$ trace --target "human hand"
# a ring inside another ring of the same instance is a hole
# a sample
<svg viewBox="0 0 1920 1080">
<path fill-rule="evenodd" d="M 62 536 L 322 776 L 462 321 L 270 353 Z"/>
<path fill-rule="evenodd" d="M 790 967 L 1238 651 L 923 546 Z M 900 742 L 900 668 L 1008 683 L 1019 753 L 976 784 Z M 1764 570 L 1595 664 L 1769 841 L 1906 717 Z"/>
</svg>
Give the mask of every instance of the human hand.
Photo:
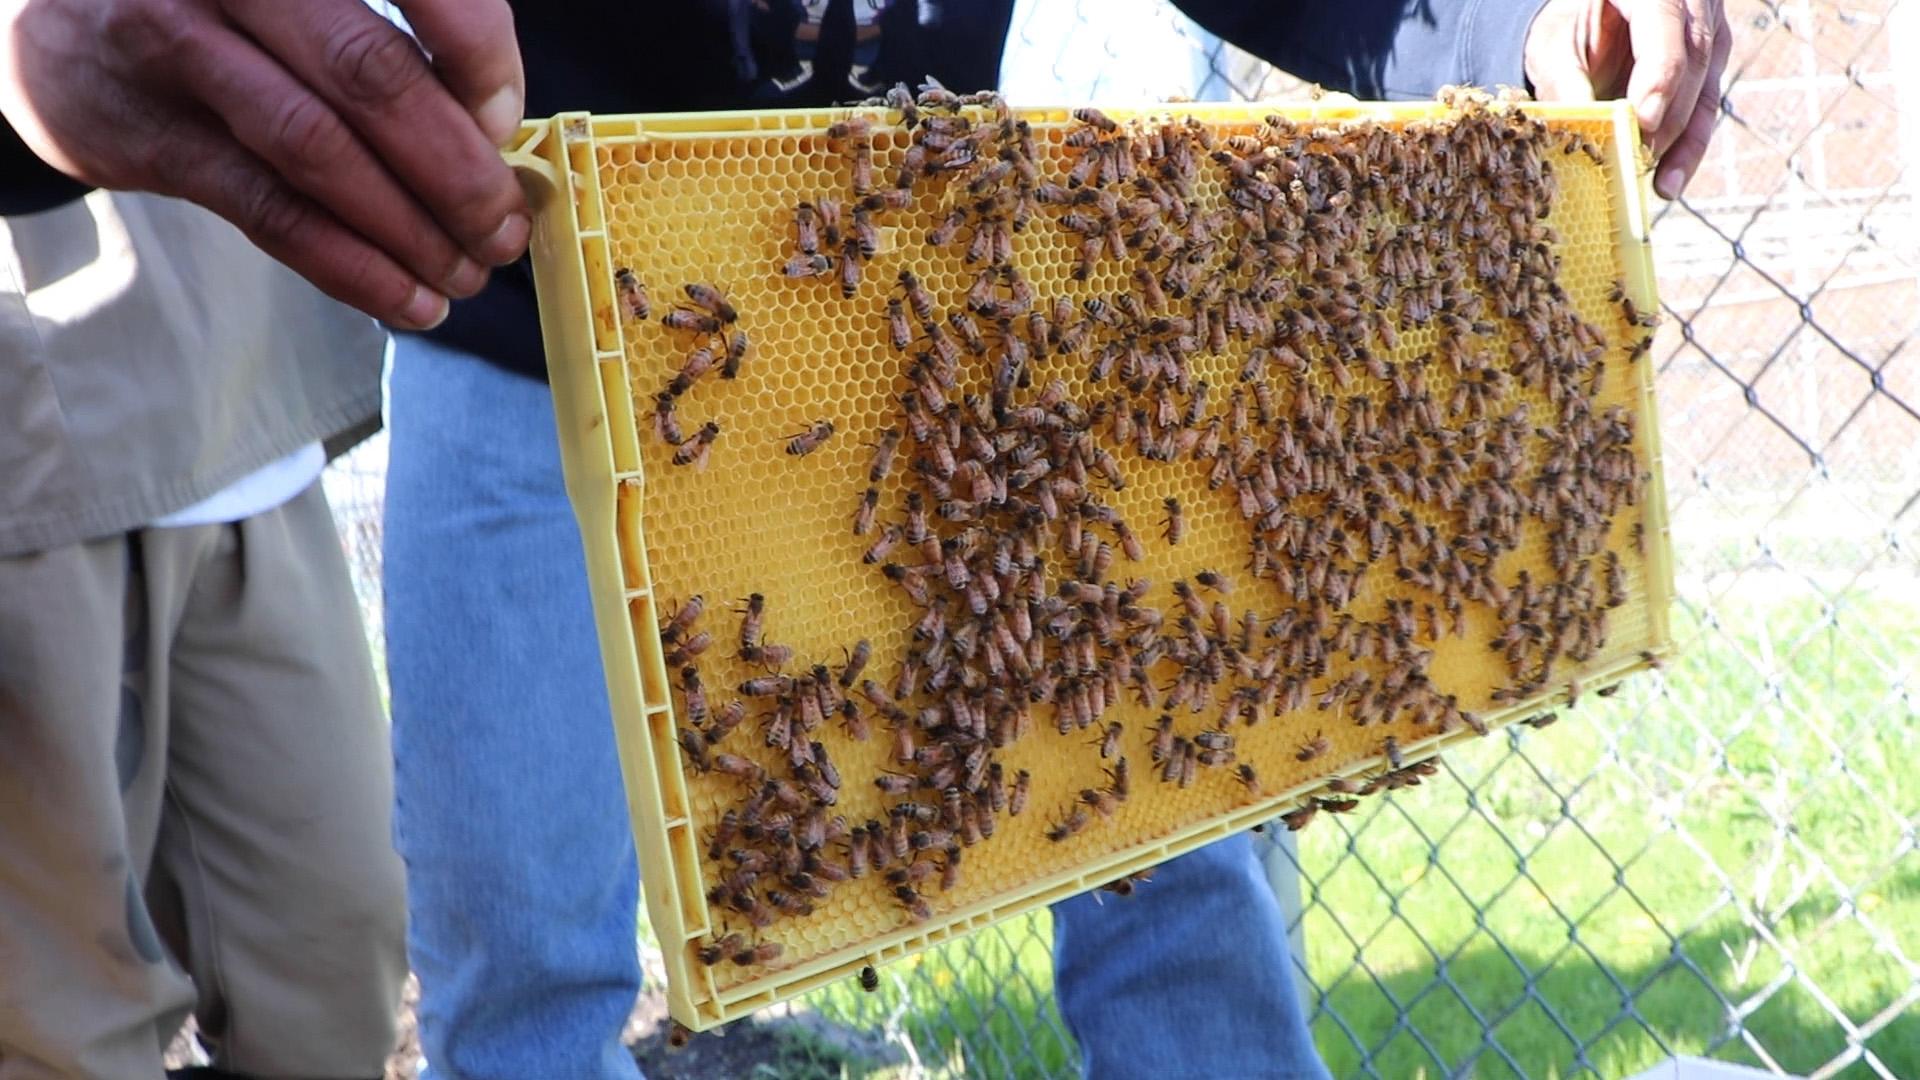
<svg viewBox="0 0 1920 1080">
<path fill-rule="evenodd" d="M 495 149 L 516 129 L 524 99 L 524 81 L 507 0 L 401 0 L 399 6 L 431 55 L 358 0 L 0 0 L 0 111 L 32 150 L 54 167 L 99 187 L 157 192 L 192 200 L 231 221 L 266 252 L 298 271 L 329 295 L 399 327 L 426 328 L 445 318 L 448 299 L 478 292 L 490 266 L 510 262 L 525 248 L 530 227 L 521 189 Z"/>
<path fill-rule="evenodd" d="M 1656 162 L 1654 188 L 1665 199 L 1677 198 L 1702 161 L 1721 106 L 1721 81 L 1731 48 L 1731 31 L 1720 0 L 1548 0 L 1533 20 L 1524 49 L 1525 72 L 1539 100 L 1590 100 L 1624 96 L 1632 103 Z"/>
</svg>

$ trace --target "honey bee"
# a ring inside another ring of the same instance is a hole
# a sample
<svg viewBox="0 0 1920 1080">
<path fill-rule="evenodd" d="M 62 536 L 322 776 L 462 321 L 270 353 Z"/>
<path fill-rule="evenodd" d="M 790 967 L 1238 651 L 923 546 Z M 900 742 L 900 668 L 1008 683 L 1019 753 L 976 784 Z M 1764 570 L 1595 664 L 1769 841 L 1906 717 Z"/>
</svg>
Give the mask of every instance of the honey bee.
<svg viewBox="0 0 1920 1080">
<path fill-rule="evenodd" d="M 871 213 L 863 207 L 856 207 L 852 214 L 852 238 L 853 250 L 857 251 L 862 259 L 870 259 L 878 254 L 880 246 L 880 234 L 873 222 Z"/>
<path fill-rule="evenodd" d="M 755 676 L 741 683 L 737 691 L 746 697 L 781 697 L 794 692 L 796 684 L 794 677 L 786 675 Z"/>
<path fill-rule="evenodd" d="M 744 948 L 734 953 L 731 958 L 734 964 L 741 966 L 755 966 L 768 964 L 779 958 L 783 952 L 783 946 L 776 942 L 765 942 L 749 948 Z"/>
<path fill-rule="evenodd" d="M 899 283 L 904 296 L 915 316 L 924 322 L 931 320 L 936 316 L 932 298 L 913 271 L 903 269 L 899 275 Z"/>
<path fill-rule="evenodd" d="M 743 702 L 734 699 L 713 716 L 713 720 L 706 737 L 709 744 L 714 745 L 720 741 L 745 718 L 745 706 Z"/>
<path fill-rule="evenodd" d="M 804 917 L 813 914 L 814 909 L 812 904 L 805 900 L 777 889 L 767 889 L 765 895 L 766 901 L 779 911 L 787 915 Z"/>
<path fill-rule="evenodd" d="M 720 432 L 718 422 L 707 421 L 695 433 L 678 447 L 672 457 L 672 463 L 676 465 L 692 465 L 696 470 L 704 469 L 708 461 L 711 449 Z"/>
<path fill-rule="evenodd" d="M 1087 788 L 1081 791 L 1080 796 L 1082 803 L 1103 818 L 1111 818 L 1118 810 L 1120 801 L 1112 792 L 1102 789 Z"/>
<path fill-rule="evenodd" d="M 679 425 L 676 413 L 676 396 L 670 391 L 663 391 L 655 396 L 654 428 L 657 435 L 666 443 L 677 446 L 685 442 L 686 437 Z"/>
<path fill-rule="evenodd" d="M 822 198 L 815 207 L 819 220 L 824 245 L 830 249 L 839 249 L 842 245 L 842 234 L 839 226 L 840 216 L 840 206 L 834 199 Z"/>
<path fill-rule="evenodd" d="M 901 125 L 911 132 L 920 122 L 920 114 L 912 92 L 903 84 L 897 84 L 885 94 L 884 103 L 887 107 L 901 113 Z"/>
<path fill-rule="evenodd" d="M 834 433 L 835 427 L 831 421 L 823 420 L 814 424 L 806 431 L 790 437 L 786 442 L 785 453 L 794 456 L 803 456 L 811 453 L 820 447 Z"/>
<path fill-rule="evenodd" d="M 834 264 L 830 256 L 819 253 L 809 253 L 803 251 L 789 259 L 782 267 L 783 275 L 790 278 L 800 278 L 824 276 L 832 272 Z"/>
<path fill-rule="evenodd" d="M 1393 769 L 1399 769 L 1403 767 L 1401 751 L 1397 739 L 1393 736 L 1387 736 L 1383 743 L 1383 751 Z"/>
<path fill-rule="evenodd" d="M 912 340 L 911 328 L 906 316 L 903 300 L 889 297 L 886 303 L 889 328 L 890 342 L 893 348 L 898 351 L 903 351 L 908 348 Z"/>
<path fill-rule="evenodd" d="M 1061 842 L 1084 830 L 1091 820 L 1087 812 L 1076 807 L 1058 822 L 1051 825 L 1046 832 L 1047 838 L 1053 842 Z"/>
<path fill-rule="evenodd" d="M 1169 545 L 1178 545 L 1184 537 L 1184 517 L 1181 505 L 1177 497 L 1164 498 L 1163 504 L 1166 514 L 1163 524 L 1163 536 Z"/>
<path fill-rule="evenodd" d="M 1265 793 L 1254 766 L 1247 763 L 1241 763 L 1235 771 L 1235 779 L 1254 798 L 1264 797 Z"/>
<path fill-rule="evenodd" d="M 871 130 L 871 123 L 866 117 L 851 116 L 828 126 L 826 134 L 829 138 L 838 141 L 854 138 L 866 138 Z"/>
<path fill-rule="evenodd" d="M 1331 748 L 1331 741 L 1323 734 L 1319 734 L 1313 739 L 1301 745 L 1295 755 L 1297 761 L 1304 762 L 1313 760 L 1327 753 Z"/>
<path fill-rule="evenodd" d="M 872 530 L 880 492 L 876 488 L 868 487 L 860 498 L 853 519 L 853 533 L 857 536 L 865 535 Z"/>
<path fill-rule="evenodd" d="M 719 332 L 721 328 L 721 320 L 715 315 L 683 307 L 675 307 L 663 316 L 663 324 L 671 329 L 710 334 Z"/>
<path fill-rule="evenodd" d="M 750 346 L 748 337 L 744 331 L 735 330 L 727 345 L 725 359 L 721 369 L 721 377 L 725 379 L 733 379 L 737 377 Z"/>
<path fill-rule="evenodd" d="M 1118 129 L 1117 123 L 1110 118 L 1099 109 L 1090 107 L 1075 108 L 1072 112 L 1072 118 L 1103 132 L 1112 132 Z"/>
<path fill-rule="evenodd" d="M 766 779 L 766 770 L 750 759 L 727 753 L 712 754 L 712 768 L 726 774 L 757 785 Z"/>
<path fill-rule="evenodd" d="M 738 811 L 730 808 L 723 813 L 720 821 L 716 824 L 708 850 L 709 859 L 717 861 L 726 850 L 740 828 L 740 816 Z"/>
<path fill-rule="evenodd" d="M 874 458 L 869 470 L 869 479 L 872 484 L 879 484 L 889 475 L 902 435 L 899 428 L 889 428 L 882 431 L 875 447 Z"/>
<path fill-rule="evenodd" d="M 709 717 L 708 704 L 703 686 L 697 668 L 691 665 L 686 665 L 681 668 L 683 695 L 687 704 L 687 719 L 697 727 L 704 726 Z"/>
<path fill-rule="evenodd" d="M 1311 801 L 1297 809 L 1281 815 L 1281 819 L 1289 831 L 1296 832 L 1301 831 L 1309 825 L 1316 815 L 1320 804 Z"/>
<path fill-rule="evenodd" d="M 698 594 L 687 599 L 660 630 L 661 643 L 670 645 L 680 640 L 692 627 L 704 610 L 704 597 Z"/>
<path fill-rule="evenodd" d="M 1223 594 L 1231 594 L 1233 590 L 1232 582 L 1223 575 L 1211 570 L 1202 570 L 1195 574 L 1194 580 L 1202 586 Z"/>
<path fill-rule="evenodd" d="M 634 320 L 644 320 L 650 315 L 650 305 L 644 286 L 636 274 L 628 267 L 621 267 L 615 270 L 615 283 L 622 306 L 627 318 Z"/>
<path fill-rule="evenodd" d="M 697 380 L 715 368 L 718 360 L 710 347 L 702 346 L 689 353 L 677 377 L 670 385 L 669 389 L 676 396 L 683 396 Z"/>
<path fill-rule="evenodd" d="M 871 654 L 871 646 L 868 640 L 862 639 L 857 642 L 837 680 L 839 686 L 844 689 L 851 689 L 869 661 Z"/>
<path fill-rule="evenodd" d="M 698 957 L 705 966 L 713 966 L 719 963 L 721 959 L 728 957 L 744 948 L 744 938 L 740 933 L 734 932 L 700 947 L 698 951 Z"/>
<path fill-rule="evenodd" d="M 880 980 L 876 970 L 871 964 L 862 967 L 858 975 L 858 984 L 863 991 L 871 993 L 879 990 Z"/>
<path fill-rule="evenodd" d="M 713 766 L 707 747 L 707 742 L 700 732 L 692 728 L 680 728 L 679 733 L 679 744 L 697 769 L 702 772 L 710 771 Z"/>
<path fill-rule="evenodd" d="M 705 631 L 699 631 L 678 644 L 666 654 L 665 660 L 668 667 L 680 667 L 688 661 L 704 652 L 712 643 L 712 633 Z"/>
<path fill-rule="evenodd" d="M 1029 797 L 1031 777 L 1028 770 L 1023 769 L 1016 771 L 1014 783 L 1008 797 L 1007 811 L 1010 816 L 1019 816 L 1026 807 Z"/>
<path fill-rule="evenodd" d="M 723 324 L 730 324 L 737 320 L 737 311 L 727 300 L 723 292 L 715 286 L 699 283 L 689 283 L 683 287 L 687 296 L 694 304 L 710 313 Z"/>
<path fill-rule="evenodd" d="M 1150 747 L 1150 760 L 1156 763 L 1161 763 L 1171 759 L 1174 747 L 1174 723 L 1172 715 L 1163 713 L 1156 722 Z"/>
<path fill-rule="evenodd" d="M 851 299 L 857 294 L 862 275 L 862 259 L 857 257 L 860 253 L 859 247 L 854 242 L 849 242 L 844 249 L 840 262 L 839 282 L 842 296 L 847 299 Z"/>
<path fill-rule="evenodd" d="M 800 254 L 810 256 L 819 254 L 820 241 L 818 212 L 812 203 L 804 201 L 796 205 L 795 214 L 796 246 Z"/>
<path fill-rule="evenodd" d="M 901 532 L 895 525 L 887 524 L 882 527 L 881 534 L 862 556 L 863 563 L 871 565 L 884 559 L 897 546 L 901 539 Z"/>
<path fill-rule="evenodd" d="M 922 897 L 910 885 L 900 885 L 895 888 L 894 893 L 907 912 L 911 921 L 917 923 L 925 922 L 931 919 L 931 910 Z"/>
<path fill-rule="evenodd" d="M 966 223 L 967 213 L 964 208 L 955 208 L 937 225 L 926 234 L 926 241 L 930 246 L 943 247 L 951 243 L 959 231 Z M 985 235 L 984 230 L 976 229 L 975 233 L 976 241 Z M 977 257 L 968 261 L 980 261 Z"/>
</svg>

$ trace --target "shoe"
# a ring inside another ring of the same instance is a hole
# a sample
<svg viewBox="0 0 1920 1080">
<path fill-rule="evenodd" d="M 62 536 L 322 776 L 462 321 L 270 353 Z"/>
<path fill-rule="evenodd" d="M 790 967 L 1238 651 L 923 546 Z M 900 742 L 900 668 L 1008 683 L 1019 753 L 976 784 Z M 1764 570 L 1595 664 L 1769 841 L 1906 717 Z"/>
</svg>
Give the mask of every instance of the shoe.
<svg viewBox="0 0 1920 1080">
<path fill-rule="evenodd" d="M 872 69 L 864 65 L 853 65 L 848 73 L 847 80 L 850 86 L 857 92 L 863 95 L 870 96 L 880 93 L 884 88 L 884 84 L 877 82 L 866 82 L 863 77 Z"/>
<path fill-rule="evenodd" d="M 808 61 L 799 61 L 796 72 L 784 77 L 776 76 L 770 79 L 773 86 L 782 93 L 789 93 L 810 82 L 813 76 L 813 64 Z"/>
</svg>

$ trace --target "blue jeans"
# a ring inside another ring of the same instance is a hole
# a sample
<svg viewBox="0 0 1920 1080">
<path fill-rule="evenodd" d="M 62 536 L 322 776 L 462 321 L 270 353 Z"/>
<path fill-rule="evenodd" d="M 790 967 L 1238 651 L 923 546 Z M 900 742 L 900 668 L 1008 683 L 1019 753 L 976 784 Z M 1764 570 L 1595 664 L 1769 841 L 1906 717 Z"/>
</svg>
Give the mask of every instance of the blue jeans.
<svg viewBox="0 0 1920 1080">
<path fill-rule="evenodd" d="M 409 869 L 411 960 L 421 982 L 420 1035 L 434 1075 L 442 1080 L 542 1077 L 595 1080 L 639 1075 L 618 1040 L 641 983 L 634 942 L 637 876 L 575 521 L 564 494 L 548 388 L 413 336 L 398 339 L 390 385 L 391 452 L 385 522 L 386 612 L 396 760 L 397 843 Z M 1282 918 L 1245 837 L 1234 837 L 1167 863 L 1131 898 L 1081 896 L 1054 906 L 1057 995 L 1062 1014 L 1082 1047 L 1085 1075 L 1096 1080 L 1324 1078 L 1298 1006 Z"/>
</svg>

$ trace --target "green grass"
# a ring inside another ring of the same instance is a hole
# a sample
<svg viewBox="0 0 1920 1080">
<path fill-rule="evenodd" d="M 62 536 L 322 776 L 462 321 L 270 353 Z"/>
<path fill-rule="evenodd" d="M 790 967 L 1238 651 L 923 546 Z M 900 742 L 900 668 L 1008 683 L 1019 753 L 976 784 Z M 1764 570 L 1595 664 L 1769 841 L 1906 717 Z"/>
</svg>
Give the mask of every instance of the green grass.
<svg viewBox="0 0 1920 1080">
<path fill-rule="evenodd" d="M 1903 781 L 1920 743 L 1900 682 L 1912 675 L 1899 651 L 1920 634 L 1920 608 L 1899 598 L 1860 601 L 1834 611 L 1810 593 L 1782 586 L 1675 615 L 1684 652 L 1658 682 L 1639 679 L 1614 700 L 1594 700 L 1547 732 L 1501 737 L 1450 756 L 1459 781 L 1403 793 L 1355 830 L 1317 829 L 1302 836 L 1301 858 L 1309 877 L 1305 933 L 1310 971 L 1328 991 L 1314 1025 L 1317 1042 L 1335 1073 L 1567 1075 L 1588 1064 L 1602 1076 L 1628 1075 L 1676 1051 L 1760 1064 L 1719 997 L 1750 1007 L 1744 1031 L 1784 1069 L 1810 1073 L 1846 1047 L 1819 994 L 1860 1024 L 1900 999 L 1909 979 L 1883 943 L 1920 958 L 1920 862 L 1910 853 L 1920 787 Z M 1920 1013 L 1899 1017 L 1866 1043 L 1894 1075 L 1920 1075 Z M 1848 895 L 1879 940 L 1853 918 Z"/>
<path fill-rule="evenodd" d="M 1309 1004 L 1317 1045 L 1336 1075 L 1534 1077 L 1629 1075 L 1677 1052 L 1762 1064 L 1749 1039 L 1788 1072 L 1811 1073 L 1847 1047 L 1822 998 L 1860 1025 L 1900 1000 L 1910 981 L 1891 949 L 1920 961 L 1920 858 L 1913 853 L 1920 787 L 1912 778 L 1920 737 L 1903 685 L 1912 676 L 1909 642 L 1920 641 L 1920 603 L 1864 589 L 1839 608 L 1781 578 L 1702 608 L 1674 611 L 1683 654 L 1660 678 L 1637 678 L 1612 699 L 1591 698 L 1550 730 L 1499 735 L 1448 755 L 1457 782 L 1444 776 L 1345 818 L 1325 818 L 1301 836 L 1307 965 L 1323 993 Z M 905 1033 L 931 1075 L 1030 1078 L 1074 1075 L 1075 1053 L 1051 1002 L 1047 917 L 1039 913 L 888 968 L 882 994 L 837 987 L 813 995 L 812 1006 L 847 1024 Z M 1864 1044 L 1894 1076 L 1920 1076 L 1920 1010 L 1909 1007 Z M 894 1076 L 898 1065 L 847 1075 Z M 1839 1075 L 1871 1075 L 1859 1061 Z"/>
<path fill-rule="evenodd" d="M 889 1029 L 909 1038 L 926 1067 L 936 1075 L 1022 1078 L 1077 1075 L 1077 1054 L 1053 1003 L 1050 916 L 1038 911 L 978 933 L 937 950 L 891 964 L 882 971 L 883 991 L 871 995 L 849 985 L 832 987 L 814 994 L 809 1003 L 828 1017 L 855 1027 Z"/>
</svg>

